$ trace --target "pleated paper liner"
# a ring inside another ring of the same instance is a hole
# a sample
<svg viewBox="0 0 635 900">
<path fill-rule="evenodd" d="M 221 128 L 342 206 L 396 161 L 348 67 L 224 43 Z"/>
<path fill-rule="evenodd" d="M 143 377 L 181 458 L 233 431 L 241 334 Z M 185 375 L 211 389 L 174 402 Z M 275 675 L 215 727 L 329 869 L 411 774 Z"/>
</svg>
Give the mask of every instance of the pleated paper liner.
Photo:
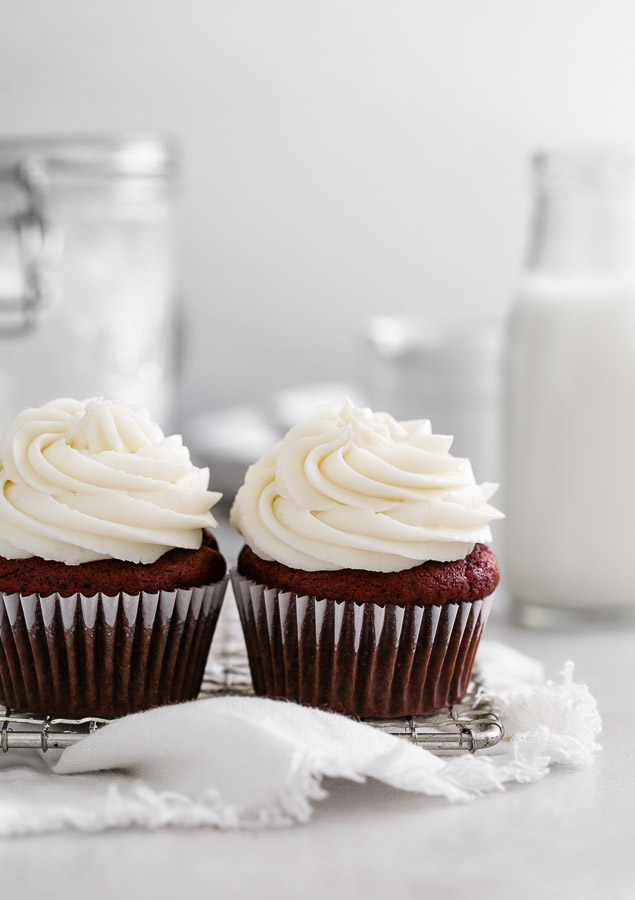
<svg viewBox="0 0 635 900">
<path fill-rule="evenodd" d="M 228 581 L 227 575 L 223 580 L 207 586 L 151 593 L 84 596 L 78 593 L 68 597 L 0 593 L 0 702 L 8 707 L 72 718 L 93 717 L 115 717 L 160 705 L 194 699 L 199 692 L 211 643 Z"/>
<path fill-rule="evenodd" d="M 271 589 L 242 577 L 234 568 L 231 575 L 247 649 L 255 694 L 292 701 L 363 718 L 388 718 L 423 714 L 458 703 L 465 695 L 470 681 L 476 650 L 491 607 L 492 595 L 481 600 L 435 605 L 407 605 L 340 602 Z"/>
</svg>

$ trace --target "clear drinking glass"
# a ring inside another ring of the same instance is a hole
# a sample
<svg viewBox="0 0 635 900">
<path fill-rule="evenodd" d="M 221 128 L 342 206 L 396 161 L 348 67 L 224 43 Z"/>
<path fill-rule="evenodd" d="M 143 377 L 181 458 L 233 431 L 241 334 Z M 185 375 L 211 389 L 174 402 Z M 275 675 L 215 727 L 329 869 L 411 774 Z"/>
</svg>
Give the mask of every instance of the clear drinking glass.
<svg viewBox="0 0 635 900">
<path fill-rule="evenodd" d="M 507 357 L 506 448 L 506 578 L 516 620 L 527 625 L 629 618 L 635 613 L 635 580 L 632 563 L 635 529 L 635 155 L 617 152 L 539 154 L 534 163 L 536 198 L 529 258 L 512 316 Z"/>
<path fill-rule="evenodd" d="M 175 288 L 173 216 L 175 152 L 170 142 L 158 135 L 135 134 L 116 137 L 33 138 L 0 140 L 0 429 L 19 409 L 65 395 L 81 398 L 98 395 L 147 407 L 155 418 L 167 425 L 174 409 L 177 298 Z"/>
<path fill-rule="evenodd" d="M 366 387 L 372 408 L 389 412 L 397 419 L 429 418 L 436 433 L 455 435 L 452 453 L 470 459 L 478 481 L 498 481 L 500 476 L 501 414 L 501 359 L 504 328 L 501 320 L 464 318 L 452 320 L 399 316 L 377 316 L 370 320 L 366 329 L 367 359 Z M 497 494 L 497 505 L 503 503 Z"/>
</svg>

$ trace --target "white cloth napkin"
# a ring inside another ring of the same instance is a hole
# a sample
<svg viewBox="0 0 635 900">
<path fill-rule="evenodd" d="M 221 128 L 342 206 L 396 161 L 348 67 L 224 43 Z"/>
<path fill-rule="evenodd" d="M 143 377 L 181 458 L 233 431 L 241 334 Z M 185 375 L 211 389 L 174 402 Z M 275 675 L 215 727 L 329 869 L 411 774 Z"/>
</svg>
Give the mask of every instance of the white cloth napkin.
<svg viewBox="0 0 635 900">
<path fill-rule="evenodd" d="M 313 802 L 327 796 L 320 783 L 325 775 L 362 782 L 371 777 L 400 789 L 457 801 L 470 800 L 510 782 L 533 782 L 545 776 L 553 763 L 580 766 L 590 762 L 599 748 L 595 740 L 602 727 L 596 704 L 586 686 L 573 683 L 573 665 L 567 662 L 558 682 L 544 681 L 541 665 L 503 645 L 483 642 L 479 650 L 480 669 L 502 713 L 507 737 L 491 751 L 442 758 L 400 739 L 344 717 L 283 702 L 247 697 L 220 697 L 140 713 L 115 722 L 62 752 L 10 751 L 0 758 L 0 836 L 48 832 L 71 828 L 93 831 L 133 825 L 156 828 L 168 825 L 260 828 L 309 821 Z"/>
</svg>

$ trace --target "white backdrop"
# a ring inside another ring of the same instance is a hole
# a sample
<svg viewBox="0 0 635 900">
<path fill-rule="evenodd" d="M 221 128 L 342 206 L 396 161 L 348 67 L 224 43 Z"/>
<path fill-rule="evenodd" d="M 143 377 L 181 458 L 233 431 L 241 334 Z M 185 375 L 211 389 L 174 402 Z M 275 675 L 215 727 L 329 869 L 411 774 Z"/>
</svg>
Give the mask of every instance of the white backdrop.
<svg viewBox="0 0 635 900">
<path fill-rule="evenodd" d="M 0 129 L 2 133 L 157 128 L 174 133 L 182 142 L 186 165 L 180 207 L 181 280 L 187 300 L 189 342 L 185 410 L 194 411 L 261 396 L 271 388 L 314 379 L 355 376 L 360 327 L 366 315 L 388 311 L 502 312 L 509 302 L 524 248 L 528 211 L 527 155 L 537 144 L 635 142 L 635 5 L 629 0 L 348 0 L 51 0 L 2 0 L 0 35 Z"/>
</svg>

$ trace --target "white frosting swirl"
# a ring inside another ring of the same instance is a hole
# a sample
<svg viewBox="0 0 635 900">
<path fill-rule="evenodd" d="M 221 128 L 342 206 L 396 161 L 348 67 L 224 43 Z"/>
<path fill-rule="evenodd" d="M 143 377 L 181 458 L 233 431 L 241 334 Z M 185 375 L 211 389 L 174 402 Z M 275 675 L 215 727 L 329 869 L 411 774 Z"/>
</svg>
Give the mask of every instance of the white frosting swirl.
<svg viewBox="0 0 635 900">
<path fill-rule="evenodd" d="M 21 413 L 9 427 L 0 443 L 0 555 L 10 559 L 36 556 L 73 565 L 108 557 L 138 563 L 151 563 L 173 547 L 197 549 L 202 543 L 202 528 L 217 525 L 209 510 L 222 496 L 208 490 L 209 470 L 194 467 L 179 435 L 166 437 L 144 410 L 95 398 L 84 401 L 61 399 Z"/>
<path fill-rule="evenodd" d="M 347 568 L 386 572 L 407 570 L 428 560 L 450 561 L 466 557 L 478 542 L 492 541 L 488 522 L 503 515 L 486 503 L 498 485 L 476 484 L 469 461 L 449 455 L 452 437 L 433 435 L 428 420 L 397 422 L 388 414 L 355 408 L 348 401 L 339 413 L 328 407 L 318 408 L 306 422 L 291 429 L 279 445 L 249 469 L 231 510 L 231 522 L 261 559 L 277 561 L 293 568 L 311 571 Z"/>
</svg>

